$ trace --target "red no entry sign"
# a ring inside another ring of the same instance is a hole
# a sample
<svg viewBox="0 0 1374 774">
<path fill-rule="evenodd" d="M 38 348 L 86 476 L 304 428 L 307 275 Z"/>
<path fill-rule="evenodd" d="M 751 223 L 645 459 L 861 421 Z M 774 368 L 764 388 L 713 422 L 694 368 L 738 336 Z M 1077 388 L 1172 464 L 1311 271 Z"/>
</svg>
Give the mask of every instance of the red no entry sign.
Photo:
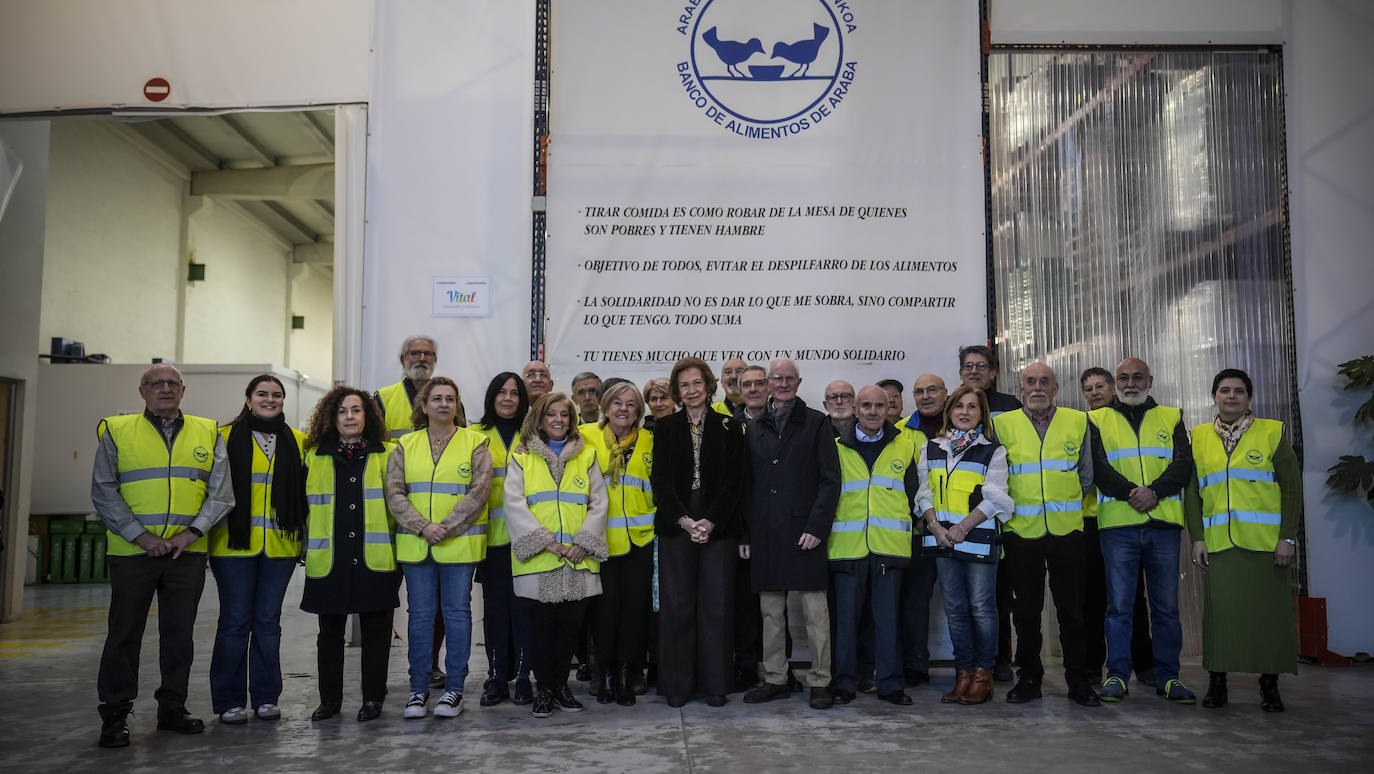
<svg viewBox="0 0 1374 774">
<path fill-rule="evenodd" d="M 155 77 L 148 80 L 143 87 L 143 94 L 148 101 L 155 102 L 160 102 L 165 100 L 170 94 L 171 89 L 170 84 L 166 79 L 159 77 Z"/>
</svg>

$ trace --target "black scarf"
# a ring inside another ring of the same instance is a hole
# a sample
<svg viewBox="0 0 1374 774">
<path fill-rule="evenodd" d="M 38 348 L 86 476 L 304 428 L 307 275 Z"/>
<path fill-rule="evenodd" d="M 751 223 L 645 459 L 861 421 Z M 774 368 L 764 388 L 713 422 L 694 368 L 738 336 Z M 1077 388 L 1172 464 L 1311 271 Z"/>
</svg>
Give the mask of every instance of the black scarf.
<svg viewBox="0 0 1374 774">
<path fill-rule="evenodd" d="M 228 548 L 236 551 L 250 548 L 252 521 L 252 459 L 256 441 L 253 436 L 254 431 L 275 435 L 274 462 L 272 468 L 272 502 L 278 529 L 298 540 L 304 535 L 307 509 L 300 451 L 294 436 L 281 414 L 274 420 L 267 420 L 248 413 L 233 424 L 226 443 L 235 502 L 234 508 L 227 516 Z"/>
</svg>

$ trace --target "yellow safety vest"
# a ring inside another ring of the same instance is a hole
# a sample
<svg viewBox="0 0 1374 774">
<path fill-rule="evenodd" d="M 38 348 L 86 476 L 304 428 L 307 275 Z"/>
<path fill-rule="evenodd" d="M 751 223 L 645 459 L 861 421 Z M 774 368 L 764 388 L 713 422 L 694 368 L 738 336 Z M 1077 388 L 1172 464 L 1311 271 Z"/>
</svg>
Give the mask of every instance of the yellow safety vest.
<svg viewBox="0 0 1374 774">
<path fill-rule="evenodd" d="M 1156 406 L 1147 411 L 1141 422 L 1139 434 L 1134 431 L 1126 417 L 1114 408 L 1104 407 L 1090 412 L 1089 417 L 1099 431 L 1109 465 L 1137 486 L 1144 486 L 1157 479 L 1172 462 L 1174 450 L 1173 434 L 1182 416 L 1179 408 Z M 1097 498 L 1099 529 L 1145 524 L 1151 519 L 1180 526 L 1184 524 L 1181 495 L 1175 495 L 1160 499 L 1156 507 L 1147 514 L 1140 513 L 1127 502 L 1099 494 Z"/>
<path fill-rule="evenodd" d="M 608 476 L 604 479 L 608 493 L 608 510 L 606 536 L 610 556 L 622 556 L 629 553 L 631 546 L 645 546 L 655 537 L 654 522 L 656 512 L 651 483 L 653 436 L 651 432 L 640 428 L 628 465 L 617 483 L 613 484 Z M 610 447 L 606 444 L 603 429 L 595 424 L 584 424 L 579 429 L 588 446 L 594 450 L 599 467 L 603 474 L 610 469 Z"/>
<path fill-rule="evenodd" d="M 934 441 L 927 444 L 927 473 L 937 520 L 947 529 L 963 520 L 981 501 L 981 496 L 975 499 L 974 494 L 985 482 L 987 470 L 997 448 L 995 443 L 973 445 L 968 448 L 953 469 L 949 469 L 947 451 Z M 933 555 L 955 555 L 962 559 L 984 562 L 996 561 L 1002 553 L 997 547 L 999 530 L 996 518 L 985 521 L 969 531 L 964 541 L 955 544 L 953 550 L 940 547 L 932 534 L 923 537 L 923 548 Z"/>
<path fill-rule="evenodd" d="M 117 473 L 119 492 L 137 521 L 150 533 L 165 539 L 184 531 L 194 521 L 206 497 L 217 437 L 217 426 L 214 420 L 183 414 L 183 423 L 174 440 L 170 451 L 161 432 L 143 413 L 106 417 L 97 427 L 98 436 L 109 433 L 117 449 Z M 146 553 L 140 547 L 107 530 L 107 554 L 114 556 L 134 556 Z M 187 547 L 186 552 L 202 553 L 207 550 L 207 540 L 202 536 Z"/>
<path fill-rule="evenodd" d="M 872 554 L 910 559 L 912 551 L 912 518 L 904 478 L 909 467 L 914 464 L 915 447 L 908 432 L 900 432 L 883 447 L 870 473 L 866 462 L 858 452 L 836 440 L 839 456 L 842 487 L 834 521 L 826 543 L 829 560 L 859 559 Z"/>
<path fill-rule="evenodd" d="M 1280 534 L 1282 494 L 1275 477 L 1273 458 L 1282 438 L 1283 426 L 1279 420 L 1254 419 L 1253 423 L 1240 439 L 1231 454 L 1227 454 L 1211 423 L 1198 425 L 1192 432 L 1194 458 L 1202 502 L 1204 537 L 1208 551 L 1213 553 L 1235 548 L 1260 552 L 1271 552 L 1276 549 Z"/>
<path fill-rule="evenodd" d="M 1009 470 L 1009 492 L 1015 504 L 1014 516 L 1006 523 L 1020 538 L 1035 539 L 1049 534 L 1062 535 L 1083 529 L 1082 503 L 1083 493 L 1078 476 L 1079 461 L 1088 421 L 1085 412 L 1058 406 L 1042 440 L 1024 410 L 1002 412 L 993 421 L 997 437 L 1007 450 Z"/>
<path fill-rule="evenodd" d="M 401 437 L 398 444 L 404 456 L 404 470 L 408 499 L 418 512 L 432 523 L 441 523 L 465 497 L 472 481 L 472 457 L 475 450 L 487 442 L 483 435 L 458 426 L 436 464 L 432 456 L 429 431 L 425 428 Z M 484 510 L 464 534 L 449 537 L 432 547 L 422 536 L 399 530 L 396 536 L 397 561 L 404 563 L 419 563 L 432 556 L 435 561 L 444 564 L 468 564 L 482 561 L 486 552 L 487 515 Z"/>
<path fill-rule="evenodd" d="M 307 577 L 318 578 L 327 576 L 331 571 L 335 553 L 333 548 L 335 471 L 332 456 L 316 454 L 310 457 L 306 485 L 308 509 L 305 570 Z M 364 520 L 364 563 L 370 570 L 389 573 L 396 568 L 393 520 L 385 505 L 384 490 L 385 463 L 395 444 L 386 443 L 382 452 L 369 454 L 365 466 L 363 484 Z"/>
<path fill-rule="evenodd" d="M 228 527 L 223 520 L 211 529 L 208 536 L 210 555 L 214 557 L 248 557 L 263 554 L 271 558 L 294 558 L 300 555 L 300 542 L 279 529 L 272 503 L 273 481 L 277 454 L 269 461 L 254 438 L 252 443 L 251 500 L 251 527 L 249 547 L 245 549 L 232 549 L 228 547 Z M 305 435 L 294 428 L 290 428 L 303 462 Z M 219 433 L 227 443 L 232 426 L 221 427 Z"/>
<path fill-rule="evenodd" d="M 728 417 L 733 417 L 733 413 L 729 409 L 724 400 L 718 401 L 711 404 L 711 409 L 718 413 Z"/>
<path fill-rule="evenodd" d="M 549 531 L 557 542 L 571 547 L 575 535 L 581 528 L 586 516 L 589 499 L 590 469 L 596 458 L 595 452 L 587 445 L 573 458 L 566 461 L 561 481 L 555 484 L 544 457 L 531 452 L 515 453 L 510 456 L 522 467 L 524 474 L 524 490 L 526 505 L 540 525 Z M 547 551 L 541 551 L 527 561 L 521 561 L 512 552 L 512 574 L 516 576 L 546 572 L 556 569 L 565 561 Z M 599 572 L 599 562 L 589 555 L 574 565 L 575 569 Z"/>
<path fill-rule="evenodd" d="M 384 406 L 384 421 L 389 433 L 390 438 L 394 440 L 414 431 L 411 418 L 413 407 L 408 397 L 403 381 L 382 388 L 377 392 Z"/>
<path fill-rule="evenodd" d="M 505 520 L 504 497 L 504 483 L 506 476 L 509 450 L 505 445 L 499 432 L 495 427 L 484 428 L 479 424 L 468 429 L 487 437 L 493 468 L 493 479 L 492 488 L 487 503 L 487 547 L 509 546 L 510 541 Z M 512 449 L 520 444 L 521 435 L 517 430 L 512 439 Z"/>
</svg>

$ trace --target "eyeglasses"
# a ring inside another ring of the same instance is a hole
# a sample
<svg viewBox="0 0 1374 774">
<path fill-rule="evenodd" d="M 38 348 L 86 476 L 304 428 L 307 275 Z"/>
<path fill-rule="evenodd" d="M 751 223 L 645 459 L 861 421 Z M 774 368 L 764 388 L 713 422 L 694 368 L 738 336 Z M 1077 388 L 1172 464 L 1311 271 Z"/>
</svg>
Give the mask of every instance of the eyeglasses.
<svg viewBox="0 0 1374 774">
<path fill-rule="evenodd" d="M 414 358 L 426 357 L 429 358 L 437 358 L 436 352 L 430 351 L 418 350 L 412 349 L 406 353 L 409 357 Z"/>
<path fill-rule="evenodd" d="M 156 389 L 178 389 L 184 386 L 183 382 L 179 380 L 164 379 L 144 382 L 144 386 Z"/>
<path fill-rule="evenodd" d="M 825 395 L 825 400 L 833 402 L 836 402 L 844 400 L 853 400 L 855 396 L 854 393 L 833 393 Z"/>
<path fill-rule="evenodd" d="M 790 384 L 799 381 L 800 377 L 787 375 L 774 375 L 769 377 L 770 381 L 776 384 Z"/>
<path fill-rule="evenodd" d="M 528 379 L 533 377 L 548 378 L 552 375 L 548 370 L 537 370 L 533 369 L 524 372 L 524 377 Z"/>
<path fill-rule="evenodd" d="M 971 371 L 985 371 L 990 369 L 990 365 L 985 362 L 968 361 L 963 363 L 960 370 Z"/>
</svg>

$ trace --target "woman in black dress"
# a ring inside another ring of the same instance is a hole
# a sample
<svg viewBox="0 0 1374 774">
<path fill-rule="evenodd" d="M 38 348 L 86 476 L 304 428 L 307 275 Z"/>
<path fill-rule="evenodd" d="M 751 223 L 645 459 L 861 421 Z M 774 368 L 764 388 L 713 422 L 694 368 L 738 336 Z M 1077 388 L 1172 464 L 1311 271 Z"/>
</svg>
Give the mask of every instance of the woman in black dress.
<svg viewBox="0 0 1374 774">
<path fill-rule="evenodd" d="M 395 525 L 384 503 L 385 464 L 393 445 L 385 441 L 387 431 L 375 402 L 363 391 L 339 385 L 329 392 L 315 407 L 306 444 L 306 491 L 309 510 L 305 550 L 306 578 L 301 609 L 319 615 L 317 650 L 321 702 L 311 719 L 319 722 L 340 712 L 343 695 L 344 634 L 348 615 L 358 613 L 361 625 L 362 705 L 357 714 L 359 722 L 378 718 L 386 692 L 387 664 L 400 578 L 395 561 Z"/>
</svg>

